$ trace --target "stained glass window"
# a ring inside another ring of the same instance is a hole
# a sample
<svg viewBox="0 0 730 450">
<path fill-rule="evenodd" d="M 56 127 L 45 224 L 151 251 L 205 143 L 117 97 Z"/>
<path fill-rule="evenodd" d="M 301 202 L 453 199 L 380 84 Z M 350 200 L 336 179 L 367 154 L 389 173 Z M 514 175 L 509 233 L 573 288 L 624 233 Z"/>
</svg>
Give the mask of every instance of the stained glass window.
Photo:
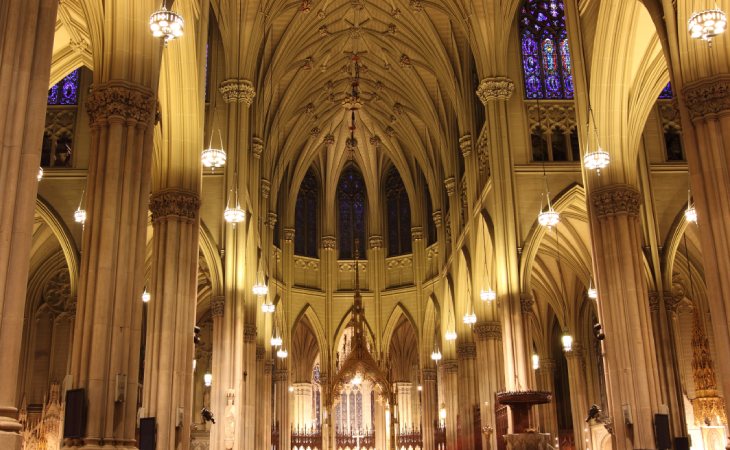
<svg viewBox="0 0 730 450">
<path fill-rule="evenodd" d="M 350 166 L 345 169 L 339 180 L 337 192 L 337 198 L 339 214 L 338 221 L 338 235 L 340 259 L 354 259 L 354 240 L 359 238 L 359 252 L 362 259 L 365 255 L 365 214 L 366 192 L 365 184 L 361 174 L 354 166 Z"/>
<path fill-rule="evenodd" d="M 526 94 L 527 99 L 573 99 L 573 83 L 571 69 L 571 59 L 565 21 L 564 5 L 562 0 L 525 0 L 522 5 L 520 20 L 521 50 Z"/>
<path fill-rule="evenodd" d="M 661 92 L 659 96 L 659 99 L 672 99 L 673 97 L 673 93 L 671 85 L 669 82 Z"/>
<path fill-rule="evenodd" d="M 310 257 L 317 257 L 318 233 L 317 227 L 318 209 L 318 183 L 315 175 L 311 169 L 310 169 L 305 176 L 301 184 L 297 198 L 295 212 L 295 254 Z"/>
<path fill-rule="evenodd" d="M 363 430 L 362 411 L 362 393 L 358 390 L 356 397 L 356 408 L 357 414 L 356 425 L 356 429 L 359 433 Z"/>
<path fill-rule="evenodd" d="M 78 105 L 78 99 L 79 77 L 80 69 L 76 69 L 51 88 L 48 93 L 48 105 Z"/>
<path fill-rule="evenodd" d="M 433 220 L 433 210 L 432 201 L 429 190 L 428 186 L 424 181 L 425 188 L 426 204 L 426 208 L 427 216 L 425 220 L 427 224 L 427 245 L 431 245 L 435 243 L 437 239 L 437 230 L 436 225 Z"/>
<path fill-rule="evenodd" d="M 391 166 L 386 175 L 385 183 L 386 211 L 388 234 L 388 252 L 389 256 L 395 256 L 410 253 L 412 248 L 411 237 L 411 218 L 409 200 L 404 184 L 396 168 Z"/>
</svg>

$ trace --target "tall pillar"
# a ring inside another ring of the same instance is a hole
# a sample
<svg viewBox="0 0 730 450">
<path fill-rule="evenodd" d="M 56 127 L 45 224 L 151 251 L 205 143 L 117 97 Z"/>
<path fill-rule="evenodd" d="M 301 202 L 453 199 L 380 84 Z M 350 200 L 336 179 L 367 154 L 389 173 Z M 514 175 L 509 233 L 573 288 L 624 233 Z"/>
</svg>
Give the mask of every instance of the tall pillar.
<svg viewBox="0 0 730 450">
<path fill-rule="evenodd" d="M 521 310 L 520 295 L 519 265 L 517 251 L 519 245 L 517 231 L 515 182 L 510 141 L 508 103 L 514 91 L 514 81 L 505 77 L 491 77 L 482 80 L 476 93 L 484 105 L 486 114 L 485 124 L 488 128 L 486 135 L 489 141 L 489 148 L 501 150 L 490 152 L 490 163 L 495 201 L 493 205 L 495 260 L 501 262 L 496 274 L 496 284 L 495 289 L 501 301 L 501 319 L 504 338 L 503 345 L 506 389 L 512 391 L 526 388 L 528 381 L 528 370 L 526 348 Z"/>
<path fill-rule="evenodd" d="M 145 417 L 155 417 L 157 426 L 157 443 L 160 448 L 188 449 L 190 439 L 190 425 L 192 421 L 192 365 L 194 346 L 192 337 L 195 324 L 197 291 L 199 210 L 200 200 L 197 193 L 178 189 L 166 189 L 153 194 L 150 201 L 153 224 L 152 284 L 151 289 L 152 300 L 148 305 L 147 328 L 147 343 L 145 349 L 145 374 L 142 406 L 145 410 Z"/>
<path fill-rule="evenodd" d="M 436 384 L 437 380 L 436 368 L 424 368 L 422 371 L 422 381 L 421 412 L 421 426 L 423 442 L 423 450 L 435 450 L 434 433 L 434 424 L 438 419 L 437 388 Z"/>
<path fill-rule="evenodd" d="M 376 449 L 387 449 L 388 435 L 387 437 L 386 414 L 386 404 L 381 395 L 376 395 L 376 402 L 374 414 L 374 421 L 375 445 Z M 333 435 L 335 432 L 333 423 L 333 425 Z M 336 445 L 332 447 L 336 450 Z"/>
<path fill-rule="evenodd" d="M 220 425 L 211 427 L 209 439 L 209 446 L 211 450 L 222 450 L 225 448 L 223 427 L 224 419 L 224 413 L 227 402 L 227 387 L 221 380 L 221 374 L 225 371 L 224 367 L 225 360 L 223 356 L 225 335 L 223 326 L 225 306 L 225 297 L 219 295 L 211 298 L 212 334 L 212 352 L 211 363 L 212 367 L 211 372 L 213 379 L 210 391 L 211 403 L 211 409 Z"/>
<path fill-rule="evenodd" d="M 648 296 L 644 271 L 641 230 L 639 221 L 640 193 L 635 187 L 624 184 L 613 184 L 594 189 L 590 195 L 593 245 L 593 249 L 598 278 L 599 295 L 602 301 L 598 303 L 601 321 L 606 337 L 604 341 L 608 405 L 609 413 L 613 418 L 615 444 L 618 448 L 653 449 L 655 445 L 653 425 L 653 414 L 659 411 L 661 400 L 656 351 L 649 313 Z"/>
<path fill-rule="evenodd" d="M 413 422 L 412 405 L 411 401 L 412 397 L 412 391 L 411 393 L 412 386 L 410 382 L 397 382 L 395 386 L 397 398 L 397 407 L 399 432 L 402 432 L 413 427 Z"/>
<path fill-rule="evenodd" d="M 0 8 L 0 59 L 3 63 L 0 69 L 0 293 L 0 340 L 3 344 L 0 358 L 4 362 L 0 376 L 0 447 L 11 450 L 20 449 L 20 424 L 17 420 L 17 387 L 30 256 L 41 149 L 45 119 L 55 25 L 58 2 L 38 0 L 6 0 Z"/>
<path fill-rule="evenodd" d="M 294 390 L 293 397 L 293 404 L 291 422 L 294 429 L 301 430 L 312 426 L 314 418 L 312 408 L 312 402 L 313 390 L 312 383 L 302 382 L 292 384 Z"/>
<path fill-rule="evenodd" d="M 567 361 L 571 407 L 575 445 L 575 450 L 582 450 L 586 449 L 586 439 L 589 435 L 583 431 L 586 426 L 584 417 L 587 417 L 588 409 L 586 390 L 585 364 L 583 356 L 583 351 L 579 343 L 573 343 L 572 350 L 564 352 Z"/>
<path fill-rule="evenodd" d="M 477 347 L 477 370 L 480 375 L 477 382 L 481 411 L 481 426 L 492 429 L 490 445 L 482 445 L 482 449 L 497 449 L 496 425 L 494 402 L 496 393 L 504 390 L 504 378 L 501 323 L 497 321 L 478 322 L 474 327 Z M 486 440 L 486 435 L 482 438 Z"/>
<path fill-rule="evenodd" d="M 447 450 L 455 450 L 459 449 L 459 442 L 460 440 L 458 426 L 459 408 L 458 395 L 459 389 L 458 364 L 457 360 L 444 360 L 441 365 L 441 371 L 442 388 L 444 404 L 446 411 L 446 418 L 445 422 L 446 430 L 446 446 Z"/>
<path fill-rule="evenodd" d="M 553 359 L 540 357 L 540 367 L 536 370 L 537 389 L 553 393 L 555 392 L 554 378 L 555 374 L 555 362 Z M 538 406 L 540 413 L 541 432 L 550 434 L 553 440 L 558 436 L 557 413 L 557 408 L 555 400 L 549 403 Z"/>
<path fill-rule="evenodd" d="M 471 450 L 475 448 L 475 439 L 478 435 L 481 440 L 481 431 L 474 428 L 474 408 L 479 405 L 478 395 L 475 388 L 476 378 L 476 359 L 477 351 L 475 342 L 462 342 L 458 344 L 456 349 L 458 358 L 459 370 L 458 394 L 459 410 L 459 450 Z"/>
<path fill-rule="evenodd" d="M 290 402 L 289 398 L 291 394 L 289 391 L 289 377 L 288 370 L 284 368 L 275 369 L 274 375 L 275 391 L 275 406 L 276 418 L 275 423 L 278 423 L 279 429 L 279 450 L 290 449 L 290 430 L 291 426 L 290 415 Z"/>
</svg>

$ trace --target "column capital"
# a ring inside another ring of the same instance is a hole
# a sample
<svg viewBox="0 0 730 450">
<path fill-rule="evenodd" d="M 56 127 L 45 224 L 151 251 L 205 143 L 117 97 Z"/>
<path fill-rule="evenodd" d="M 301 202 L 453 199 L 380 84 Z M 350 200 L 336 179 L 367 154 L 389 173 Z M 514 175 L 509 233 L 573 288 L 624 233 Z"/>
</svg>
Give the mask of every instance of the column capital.
<svg viewBox="0 0 730 450">
<path fill-rule="evenodd" d="M 463 135 L 459 140 L 459 147 L 461 151 L 464 158 L 467 158 L 471 154 L 472 150 L 472 137 L 470 133 Z"/>
<path fill-rule="evenodd" d="M 257 334 L 257 328 L 255 324 L 250 324 L 246 323 L 248 324 L 244 324 L 244 342 L 255 342 Z"/>
<path fill-rule="evenodd" d="M 502 336 L 501 324 L 499 321 L 483 321 L 485 322 L 480 322 L 474 325 L 473 330 L 479 340 L 490 340 L 488 339 L 501 340 Z"/>
<path fill-rule="evenodd" d="M 442 211 L 440 210 L 434 210 L 432 214 L 433 221 L 434 223 L 437 227 L 441 226 L 442 222 Z"/>
<path fill-rule="evenodd" d="M 336 238 L 333 236 L 323 236 L 321 239 L 321 244 L 323 249 L 328 250 L 335 250 L 336 246 Z"/>
<path fill-rule="evenodd" d="M 436 381 L 437 379 L 437 372 L 435 368 L 424 368 L 422 371 L 422 377 L 424 382 L 427 381 Z"/>
<path fill-rule="evenodd" d="M 219 90 L 223 97 L 225 103 L 245 103 L 247 106 L 251 105 L 256 94 L 255 89 L 251 81 L 244 79 L 239 79 L 231 78 L 223 81 L 220 85 Z"/>
<path fill-rule="evenodd" d="M 273 230 L 275 227 L 278 217 L 277 213 L 272 211 L 271 210 L 268 214 L 267 218 L 266 225 Z"/>
<path fill-rule="evenodd" d="M 293 228 L 284 228 L 283 233 L 283 240 L 286 242 L 293 242 L 295 237 L 295 229 Z"/>
<path fill-rule="evenodd" d="M 681 296 L 675 295 L 670 291 L 664 292 L 665 307 L 668 312 L 676 312 L 677 308 L 683 297 Z"/>
<path fill-rule="evenodd" d="M 273 378 L 275 382 L 284 382 L 288 381 L 288 370 L 286 369 L 276 369 L 273 374 Z"/>
<path fill-rule="evenodd" d="M 521 310 L 523 314 L 529 314 L 532 310 L 533 306 L 535 302 L 533 296 L 529 294 L 524 294 L 524 293 L 520 295 L 520 300 Z"/>
<path fill-rule="evenodd" d="M 152 91 L 140 85 L 122 80 L 114 80 L 94 86 L 86 102 L 86 108 L 92 125 L 111 120 L 135 121 L 146 126 L 151 123 L 156 109 L 156 97 Z"/>
<path fill-rule="evenodd" d="M 500 100 L 505 101 L 510 99 L 515 89 L 515 84 L 509 77 L 490 77 L 482 79 L 477 89 L 476 94 L 485 106 L 489 101 Z"/>
<path fill-rule="evenodd" d="M 620 215 L 638 216 L 639 211 L 641 204 L 641 194 L 635 187 L 624 184 L 616 184 L 596 189 L 591 193 L 591 202 L 595 213 L 599 219 Z"/>
<path fill-rule="evenodd" d="M 412 240 L 416 241 L 417 240 L 423 240 L 424 238 L 424 233 L 423 228 L 419 226 L 416 226 L 411 228 Z"/>
<path fill-rule="evenodd" d="M 270 187 L 271 185 L 269 180 L 265 178 L 261 178 L 261 193 L 263 198 L 268 198 L 270 194 Z"/>
<path fill-rule="evenodd" d="M 383 237 L 379 235 L 371 235 L 369 238 L 369 245 L 370 249 L 379 249 L 383 248 L 384 244 Z"/>
<path fill-rule="evenodd" d="M 555 370 L 556 364 L 555 365 L 555 360 L 551 358 L 542 358 L 541 356 L 540 361 L 540 368 L 537 370 L 542 370 L 549 371 L 551 372 Z"/>
<path fill-rule="evenodd" d="M 476 359 L 476 344 L 473 342 L 464 342 L 458 344 L 456 348 L 457 355 L 459 359 Z"/>
<path fill-rule="evenodd" d="M 225 303 L 225 296 L 215 296 L 211 298 L 211 313 L 213 317 L 221 317 L 224 315 Z"/>
<path fill-rule="evenodd" d="M 454 373 L 458 372 L 458 361 L 454 359 L 450 359 L 442 361 L 441 365 L 443 369 L 446 373 Z"/>
<path fill-rule="evenodd" d="M 446 189 L 448 195 L 451 196 L 455 193 L 456 187 L 456 181 L 454 177 L 449 177 L 444 180 L 444 185 Z"/>
<path fill-rule="evenodd" d="M 730 112 L 730 75 L 726 74 L 720 74 L 685 84 L 683 91 L 686 104 L 692 120 L 708 119 L 716 117 Z"/>
<path fill-rule="evenodd" d="M 256 348 L 256 360 L 259 361 L 263 361 L 265 357 L 265 353 L 266 351 L 264 346 L 261 346 L 257 345 Z"/>
<path fill-rule="evenodd" d="M 197 219 L 200 206 L 200 199 L 197 193 L 180 189 L 165 189 L 151 194 L 150 199 L 149 208 L 152 213 L 152 219 L 154 223 L 171 219 L 175 219 L 192 222 Z"/>
<path fill-rule="evenodd" d="M 567 351 L 564 351 L 565 357 L 569 360 L 574 358 L 578 359 L 582 359 L 583 357 L 583 348 L 581 344 L 579 343 L 573 342 L 571 350 Z"/>
<path fill-rule="evenodd" d="M 653 314 L 653 312 L 658 312 L 660 309 L 660 296 L 659 292 L 655 291 L 649 291 L 648 294 L 648 299 L 650 310 Z"/>
<path fill-rule="evenodd" d="M 262 138 L 257 137 L 253 137 L 252 140 L 252 147 L 251 145 L 253 155 L 256 159 L 260 159 L 261 156 L 263 152 L 264 147 Z"/>
</svg>

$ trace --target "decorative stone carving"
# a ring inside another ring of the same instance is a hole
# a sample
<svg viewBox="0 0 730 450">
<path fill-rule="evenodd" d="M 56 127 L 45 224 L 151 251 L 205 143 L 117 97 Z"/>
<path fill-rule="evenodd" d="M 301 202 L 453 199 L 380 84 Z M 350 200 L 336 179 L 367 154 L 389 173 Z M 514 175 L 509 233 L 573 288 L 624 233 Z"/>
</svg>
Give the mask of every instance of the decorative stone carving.
<svg viewBox="0 0 730 450">
<path fill-rule="evenodd" d="M 277 213 L 273 212 L 269 212 L 268 215 L 267 226 L 273 230 L 276 224 L 278 217 Z"/>
<path fill-rule="evenodd" d="M 514 91 L 515 87 L 514 82 L 510 79 L 506 77 L 493 77 L 481 80 L 476 93 L 479 98 L 484 105 L 493 100 L 501 100 L 505 101 L 510 99 Z"/>
<path fill-rule="evenodd" d="M 399 60 L 399 64 L 404 68 L 408 68 L 412 67 L 412 63 L 410 58 L 407 54 L 402 54 Z"/>
<path fill-rule="evenodd" d="M 323 142 L 326 146 L 330 146 L 334 145 L 335 141 L 335 139 L 334 135 L 330 134 L 325 135 Z"/>
<path fill-rule="evenodd" d="M 476 145 L 478 161 L 479 172 L 486 172 L 487 176 L 490 173 L 489 168 L 489 143 L 485 128 L 480 135 Z"/>
<path fill-rule="evenodd" d="M 295 229 L 293 228 L 284 228 L 283 233 L 283 240 L 286 242 L 292 242 L 294 241 L 295 233 Z"/>
<path fill-rule="evenodd" d="M 273 376 L 273 380 L 276 382 L 284 382 L 288 381 L 288 370 L 286 369 L 277 369 L 276 371 L 275 369 Z"/>
<path fill-rule="evenodd" d="M 439 210 L 435 210 L 432 214 L 433 221 L 435 226 L 437 227 L 441 226 L 442 222 L 442 212 Z"/>
<path fill-rule="evenodd" d="M 386 135 L 389 137 L 393 137 L 395 134 L 395 130 L 393 127 L 389 126 L 387 126 L 385 130 Z"/>
<path fill-rule="evenodd" d="M 42 294 L 43 302 L 38 311 L 43 310 L 57 316 L 67 313 L 73 314 L 75 310 L 75 299 L 71 295 L 70 278 L 68 270 L 64 268 L 55 273 L 44 285 Z"/>
<path fill-rule="evenodd" d="M 200 206 L 200 199 L 197 193 L 176 189 L 166 189 L 151 194 L 149 208 L 152 213 L 152 220 L 155 222 L 172 219 L 177 219 L 189 222 L 196 220 Z"/>
<path fill-rule="evenodd" d="M 576 116 L 574 102 L 556 101 L 540 101 L 539 108 L 536 101 L 527 102 L 527 108 L 530 131 L 536 131 L 540 125 L 540 129 L 549 133 L 556 127 L 564 133 L 569 133 L 577 127 Z"/>
<path fill-rule="evenodd" d="M 261 138 L 257 137 L 253 137 L 252 140 L 252 152 L 254 157 L 258 159 L 261 157 L 264 148 L 263 141 Z"/>
<path fill-rule="evenodd" d="M 327 25 L 323 25 L 319 27 L 318 31 L 321 37 L 327 37 L 331 35 L 331 33 L 328 29 L 328 27 Z"/>
<path fill-rule="evenodd" d="M 658 312 L 660 309 L 660 297 L 659 292 L 654 291 L 650 291 L 648 294 L 648 298 L 650 310 L 653 314 L 653 312 Z"/>
<path fill-rule="evenodd" d="M 321 240 L 322 246 L 323 249 L 328 250 L 334 250 L 336 247 L 336 238 L 333 236 L 323 236 Z"/>
<path fill-rule="evenodd" d="M 243 79 L 227 79 L 222 82 L 219 88 L 225 103 L 232 103 L 236 102 L 240 103 L 244 103 L 248 106 L 251 105 L 256 94 L 253 84 L 251 81 Z"/>
<path fill-rule="evenodd" d="M 387 33 L 391 35 L 395 35 L 397 31 L 397 25 L 393 23 L 388 24 Z"/>
<path fill-rule="evenodd" d="M 477 354 L 476 351 L 476 344 L 472 342 L 464 342 L 457 345 L 456 350 L 457 354 L 460 359 L 475 359 Z"/>
<path fill-rule="evenodd" d="M 310 134 L 313 138 L 317 138 L 321 133 L 321 129 L 318 127 L 314 127 L 310 130 Z"/>
<path fill-rule="evenodd" d="M 523 314 L 528 314 L 532 312 L 532 308 L 535 302 L 533 297 L 531 295 L 527 294 L 523 294 L 520 296 L 520 300 L 521 310 Z"/>
<path fill-rule="evenodd" d="M 700 119 L 709 119 L 730 112 L 730 76 L 726 74 L 721 74 L 686 84 L 683 91 L 690 116 L 693 121 Z"/>
<path fill-rule="evenodd" d="M 672 292 L 668 291 L 664 293 L 665 309 L 669 312 L 676 312 L 677 308 L 683 297 L 674 295 Z"/>
<path fill-rule="evenodd" d="M 300 6 L 299 11 L 303 13 L 307 13 L 311 12 L 312 2 L 312 0 L 302 0 Z"/>
<path fill-rule="evenodd" d="M 131 121 L 148 125 L 153 119 L 156 103 L 154 92 L 142 86 L 122 80 L 113 80 L 94 87 L 86 102 L 86 108 L 92 125 L 116 119 L 118 120 Z"/>
<path fill-rule="evenodd" d="M 261 193 L 263 198 L 268 198 L 270 194 L 270 181 L 262 177 L 261 182 Z"/>
<path fill-rule="evenodd" d="M 437 373 L 436 369 L 430 368 L 424 368 L 422 372 L 424 381 L 436 381 L 437 379 Z"/>
<path fill-rule="evenodd" d="M 422 12 L 424 8 L 421 0 L 410 0 L 409 3 L 409 7 L 415 12 Z"/>
<path fill-rule="evenodd" d="M 419 227 L 413 227 L 411 228 L 412 238 L 414 241 L 423 240 L 424 238 L 424 232 L 422 227 L 418 226 Z"/>
<path fill-rule="evenodd" d="M 444 185 L 446 189 L 448 197 L 454 195 L 456 187 L 456 182 L 454 177 L 450 177 L 444 180 Z"/>
<path fill-rule="evenodd" d="M 224 315 L 225 305 L 225 296 L 214 296 L 211 300 L 211 313 L 213 317 L 221 317 Z"/>
<path fill-rule="evenodd" d="M 384 242 L 383 237 L 379 235 L 373 235 L 369 237 L 369 245 L 371 249 L 378 249 L 383 248 Z"/>
<path fill-rule="evenodd" d="M 451 359 L 447 360 L 443 360 L 441 364 L 441 365 L 443 369 L 446 373 L 454 373 L 458 372 L 458 364 L 457 360 Z"/>
<path fill-rule="evenodd" d="M 498 321 L 487 321 L 485 322 L 480 322 L 474 325 L 473 330 L 479 340 L 490 340 L 488 339 L 501 340 L 502 338 L 501 323 Z"/>
<path fill-rule="evenodd" d="M 471 134 L 466 134 L 459 139 L 459 147 L 461 151 L 464 158 L 466 158 L 471 154 L 472 150 L 472 139 Z"/>
<path fill-rule="evenodd" d="M 257 346 L 256 349 L 256 360 L 259 361 L 263 361 L 265 356 L 265 348 L 262 346 Z"/>
<path fill-rule="evenodd" d="M 250 324 L 246 323 L 248 324 L 244 324 L 244 342 L 248 343 L 255 342 L 257 334 L 257 328 L 255 324 Z"/>
<path fill-rule="evenodd" d="M 382 142 L 381 138 L 377 135 L 374 135 L 370 137 L 369 142 L 371 145 L 377 148 L 378 148 L 381 146 Z"/>
<path fill-rule="evenodd" d="M 592 204 L 595 212 L 599 219 L 617 215 L 621 215 L 638 216 L 641 203 L 641 196 L 638 190 L 630 185 L 620 184 L 616 184 L 605 187 L 596 189 L 591 195 Z"/>
</svg>

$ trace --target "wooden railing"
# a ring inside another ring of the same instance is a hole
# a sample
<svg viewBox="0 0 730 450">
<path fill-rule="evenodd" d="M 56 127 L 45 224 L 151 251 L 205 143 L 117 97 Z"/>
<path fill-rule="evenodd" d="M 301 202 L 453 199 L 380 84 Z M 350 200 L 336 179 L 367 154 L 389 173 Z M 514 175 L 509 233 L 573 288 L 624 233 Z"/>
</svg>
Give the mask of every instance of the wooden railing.
<svg viewBox="0 0 730 450">
<path fill-rule="evenodd" d="M 446 450 L 446 429 L 445 425 L 439 425 L 438 421 L 434 421 L 434 445 L 437 450 Z"/>
<path fill-rule="evenodd" d="M 358 435 L 359 437 L 359 446 L 364 449 L 375 448 L 375 435 L 374 430 L 367 430 L 337 430 L 335 436 L 336 448 L 341 449 L 348 448 L 353 449 L 357 447 L 358 441 Z"/>
<path fill-rule="evenodd" d="M 398 435 L 396 440 L 398 449 L 423 449 L 423 438 L 422 433 L 420 428 L 411 427 L 413 428 L 401 429 Z"/>
<path fill-rule="evenodd" d="M 322 436 L 321 427 L 305 427 L 301 428 L 291 428 L 291 448 L 318 449 L 322 449 Z"/>
</svg>

